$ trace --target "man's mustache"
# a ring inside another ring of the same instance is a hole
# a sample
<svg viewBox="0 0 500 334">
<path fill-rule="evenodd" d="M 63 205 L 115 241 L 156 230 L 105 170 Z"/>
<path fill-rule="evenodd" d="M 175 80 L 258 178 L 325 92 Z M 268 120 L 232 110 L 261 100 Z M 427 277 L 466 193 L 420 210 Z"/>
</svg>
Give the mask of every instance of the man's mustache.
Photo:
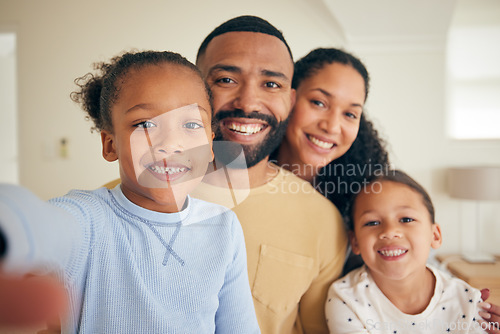
<svg viewBox="0 0 500 334">
<path fill-rule="evenodd" d="M 273 128 L 275 128 L 278 126 L 278 122 L 275 117 L 257 112 L 253 112 L 247 113 L 239 109 L 227 111 L 219 111 L 214 117 L 214 121 L 218 122 L 222 121 L 227 118 L 241 118 L 256 119 L 265 121 L 267 124 Z"/>
</svg>

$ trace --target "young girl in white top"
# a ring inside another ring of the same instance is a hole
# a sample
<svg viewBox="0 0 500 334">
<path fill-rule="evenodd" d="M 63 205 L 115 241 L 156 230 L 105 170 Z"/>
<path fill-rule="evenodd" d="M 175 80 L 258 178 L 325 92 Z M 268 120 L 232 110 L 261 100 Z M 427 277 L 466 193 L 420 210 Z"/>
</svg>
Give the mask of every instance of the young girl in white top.
<svg viewBox="0 0 500 334">
<path fill-rule="evenodd" d="M 434 210 L 430 197 L 422 187 L 402 171 L 389 171 L 372 177 L 355 198 L 350 209 L 349 225 L 351 243 L 354 253 L 362 256 L 365 264 L 332 284 L 326 304 L 326 312 L 330 333 L 388 333 L 392 334 L 413 333 L 485 333 L 477 321 L 478 304 L 481 300 L 481 293 L 463 281 L 452 277 L 426 264 L 431 248 L 438 248 L 442 242 L 441 230 L 434 220 Z"/>
<path fill-rule="evenodd" d="M 259 333 L 248 280 L 243 233 L 235 214 L 220 206 L 191 198 L 188 193 L 201 181 L 212 158 L 211 103 L 210 92 L 196 67 L 180 55 L 170 52 L 146 52 L 125 54 L 99 66 L 98 74 L 89 74 L 76 81 L 81 89 L 73 95 L 74 100 L 81 103 L 101 134 L 103 158 L 108 161 L 118 160 L 122 184 L 111 190 L 103 188 L 92 191 L 74 190 L 64 196 L 44 202 L 26 189 L 11 185 L 0 185 L 0 268 L 0 272 L 24 272 L 47 266 L 60 274 L 69 295 L 69 308 L 63 319 L 62 333 Z"/>
</svg>

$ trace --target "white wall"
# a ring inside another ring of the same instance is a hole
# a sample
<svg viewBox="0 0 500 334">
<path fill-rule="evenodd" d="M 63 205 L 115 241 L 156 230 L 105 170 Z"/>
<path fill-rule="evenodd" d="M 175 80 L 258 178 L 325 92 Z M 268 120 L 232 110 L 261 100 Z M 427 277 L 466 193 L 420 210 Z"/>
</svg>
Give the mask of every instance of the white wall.
<svg viewBox="0 0 500 334">
<path fill-rule="evenodd" d="M 56 0 L 0 0 L 0 25 L 12 27 L 18 33 L 20 183 L 28 187 L 41 197 L 46 199 L 63 194 L 73 188 L 92 189 L 118 177 L 117 165 L 105 162 L 100 153 L 100 139 L 97 133 L 90 134 L 91 123 L 84 120 L 84 113 L 70 100 L 69 95 L 74 88 L 73 80 L 91 70 L 91 63 L 108 59 L 124 50 L 137 49 L 173 50 L 182 54 L 193 61 L 198 47 L 207 34 L 219 24 L 232 17 L 245 14 L 259 15 L 283 30 L 294 52 L 299 56 L 316 46 L 326 43 L 338 44 L 343 40 L 334 20 L 319 9 L 312 9 L 301 0 L 214 1 L 132 0 L 94 0 L 78 1 Z M 69 147 L 69 159 L 57 158 L 58 143 L 63 138 L 67 138 Z"/>
<path fill-rule="evenodd" d="M 127 48 L 176 50 L 193 61 L 199 44 L 213 28 L 227 19 L 242 14 L 255 14 L 267 19 L 283 31 L 297 60 L 311 49 L 320 46 L 342 46 L 348 44 L 343 31 L 331 16 L 321 0 L 275 0 L 239 1 L 103 0 L 72 1 L 62 0 L 0 0 L 0 24 L 15 26 L 18 32 L 19 84 L 20 181 L 44 199 L 64 193 L 71 188 L 93 189 L 117 177 L 117 166 L 105 162 L 100 155 L 99 135 L 89 133 L 90 123 L 84 121 L 84 114 L 69 100 L 74 78 L 89 71 L 91 62 L 106 59 Z M 446 135 L 445 90 L 445 38 L 434 40 L 430 45 L 416 41 L 381 43 L 381 48 L 351 43 L 349 47 L 364 60 L 372 76 L 372 89 L 368 103 L 368 112 L 390 144 L 392 159 L 396 166 L 407 171 L 429 189 L 437 208 L 437 217 L 443 228 L 445 239 L 442 251 L 460 251 L 460 219 L 471 222 L 469 203 L 461 204 L 445 195 L 445 168 L 454 165 L 481 164 L 500 164 L 500 141 L 473 141 L 463 142 L 449 140 Z M 500 254 L 500 210 L 498 202 L 484 205 L 484 219 L 488 229 L 483 236 L 485 248 Z M 53 152 L 52 148 L 62 136 L 69 139 L 69 159 L 47 159 Z M 360 23 L 367 13 L 359 12 Z"/>
<path fill-rule="evenodd" d="M 446 169 L 452 166 L 500 164 L 500 141 L 458 141 L 449 139 L 446 134 L 445 73 L 445 50 L 434 49 L 410 50 L 391 48 L 391 53 L 382 53 L 365 51 L 363 58 L 372 76 L 372 89 L 366 111 L 376 123 L 377 128 L 388 141 L 392 162 L 398 168 L 406 171 L 426 187 L 434 201 L 437 222 L 442 226 L 444 242 L 440 252 L 450 252 L 473 248 L 473 241 L 461 240 L 461 235 L 472 236 L 475 231 L 474 227 L 476 222 L 475 206 L 468 202 L 461 202 L 447 196 Z M 500 254 L 500 222 L 497 217 L 500 213 L 500 202 L 481 203 L 483 231 L 483 249 Z"/>
<path fill-rule="evenodd" d="M 17 143 L 17 108 L 16 104 L 17 100 L 16 83 L 16 35 L 6 29 L 0 29 L 0 124 L 4 125 L 0 135 L 0 182 L 19 183 Z"/>
<path fill-rule="evenodd" d="M 359 30 L 357 36 L 348 36 L 346 44 L 363 59 L 369 70 L 372 77 L 372 88 L 367 106 L 368 112 L 376 122 L 378 128 L 390 144 L 391 158 L 396 167 L 406 171 L 426 187 L 433 199 L 436 210 L 436 219 L 443 229 L 444 242 L 439 252 L 469 251 L 475 248 L 475 234 L 478 221 L 475 202 L 452 199 L 447 195 L 446 168 L 454 166 L 481 165 L 500 165 L 500 140 L 451 140 L 447 133 L 448 126 L 447 101 L 447 57 L 446 40 L 449 27 L 459 24 L 471 24 L 478 22 L 500 25 L 500 3 L 488 0 L 478 0 L 474 11 L 469 1 L 458 1 L 452 11 L 442 17 L 442 22 L 447 25 L 437 29 L 432 33 L 423 29 L 420 35 L 418 30 L 408 35 L 403 40 L 401 35 L 369 36 L 369 28 L 365 28 L 366 36 Z M 482 250 L 500 254 L 500 201 L 480 202 L 480 215 L 479 220 L 482 226 L 481 245 Z M 425 15 L 433 15 L 423 12 L 413 20 L 425 22 Z M 398 14 L 387 10 L 384 15 L 390 16 Z M 358 15 L 368 14 L 359 10 Z M 455 5 L 448 0 L 448 6 Z M 500 41 L 490 41 L 492 45 Z M 481 8 L 480 1 L 485 7 Z M 469 14 L 474 14 L 473 19 Z"/>
</svg>

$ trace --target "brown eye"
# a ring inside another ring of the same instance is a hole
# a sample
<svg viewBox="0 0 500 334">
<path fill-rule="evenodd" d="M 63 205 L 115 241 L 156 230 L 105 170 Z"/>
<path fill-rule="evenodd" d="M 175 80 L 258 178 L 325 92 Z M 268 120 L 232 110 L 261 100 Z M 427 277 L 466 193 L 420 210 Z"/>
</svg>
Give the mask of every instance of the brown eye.
<svg viewBox="0 0 500 334">
<path fill-rule="evenodd" d="M 226 83 L 230 83 L 235 82 L 231 79 L 229 78 L 223 78 L 218 80 L 215 82 Z"/>
<path fill-rule="evenodd" d="M 278 88 L 281 86 L 275 82 L 268 82 L 264 85 L 268 88 Z"/>
<path fill-rule="evenodd" d="M 311 100 L 311 103 L 316 106 L 323 108 L 327 106 L 322 102 L 318 100 Z"/>
<path fill-rule="evenodd" d="M 357 115 L 351 112 L 345 112 L 345 114 L 348 118 L 357 119 Z"/>
</svg>

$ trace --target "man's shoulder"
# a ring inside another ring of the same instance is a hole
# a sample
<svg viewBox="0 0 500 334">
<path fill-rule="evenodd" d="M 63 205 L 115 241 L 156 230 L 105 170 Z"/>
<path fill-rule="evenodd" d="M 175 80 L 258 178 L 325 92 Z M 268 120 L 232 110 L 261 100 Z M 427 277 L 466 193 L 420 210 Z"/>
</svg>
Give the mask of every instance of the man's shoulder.
<svg viewBox="0 0 500 334">
<path fill-rule="evenodd" d="M 308 182 L 304 180 L 292 172 L 280 167 L 279 168 L 279 174 L 267 185 L 271 188 L 274 188 L 274 191 L 279 192 L 284 195 L 300 197 L 300 200 L 314 203 L 319 206 L 336 207 L 331 202 Z"/>
<path fill-rule="evenodd" d="M 302 179 L 291 172 L 280 167 L 275 166 L 277 173 L 273 178 L 263 185 L 249 189 L 237 189 L 231 188 L 229 184 L 225 187 L 221 187 L 202 182 L 191 194 L 193 197 L 214 203 L 217 203 L 241 213 L 243 211 L 247 212 L 258 213 L 255 210 L 263 212 L 271 206 L 276 209 L 282 214 L 296 214 L 302 212 L 306 212 L 308 216 L 312 213 L 319 214 L 326 220 L 339 219 L 340 215 L 335 205 L 320 193 L 308 182 Z"/>
<path fill-rule="evenodd" d="M 121 179 L 119 178 L 114 180 L 113 180 L 103 185 L 102 187 L 106 188 L 111 189 L 115 188 L 117 185 L 121 183 Z"/>
</svg>

